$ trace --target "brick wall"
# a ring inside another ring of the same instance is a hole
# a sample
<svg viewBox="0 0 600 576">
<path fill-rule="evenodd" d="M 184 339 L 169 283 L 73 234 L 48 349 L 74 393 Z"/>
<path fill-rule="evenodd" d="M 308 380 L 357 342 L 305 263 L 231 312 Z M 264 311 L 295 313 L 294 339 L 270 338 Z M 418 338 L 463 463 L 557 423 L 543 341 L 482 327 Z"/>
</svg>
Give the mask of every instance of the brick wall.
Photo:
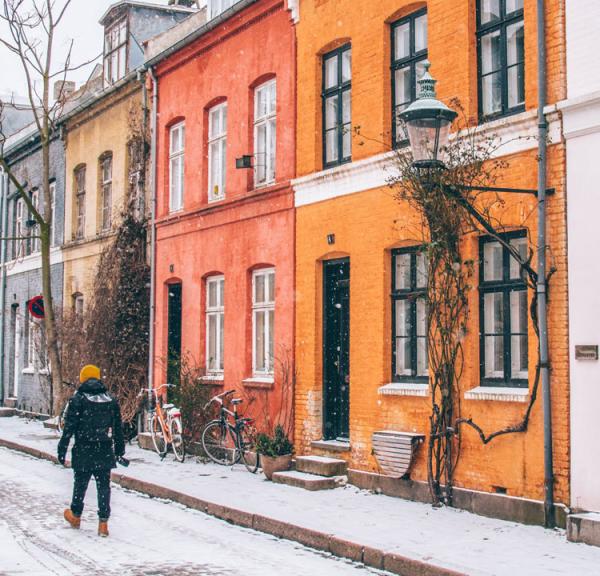
<svg viewBox="0 0 600 576">
<path fill-rule="evenodd" d="M 355 468 L 378 471 L 371 453 L 371 434 L 378 429 L 394 429 L 426 433 L 431 408 L 429 398 L 378 395 L 377 388 L 391 381 L 391 308 L 389 294 L 391 282 L 391 248 L 415 244 L 414 217 L 406 205 L 396 201 L 390 188 L 378 188 L 297 207 L 296 278 L 296 343 L 298 378 L 296 397 L 296 436 L 300 452 L 311 452 L 310 442 L 322 437 L 322 260 L 350 256 L 350 437 L 352 449 L 347 457 Z M 343 41 L 352 41 L 353 73 L 352 124 L 360 127 L 361 136 L 353 137 L 353 160 L 363 160 L 385 151 L 391 140 L 390 37 L 387 23 L 425 5 L 421 3 L 384 0 L 368 6 L 346 0 L 323 2 L 303 1 L 298 28 L 298 85 L 303 87 L 298 98 L 298 174 L 305 175 L 321 170 L 320 55 Z M 559 143 L 549 148 L 548 178 L 557 193 L 548 200 L 549 259 L 556 270 L 551 280 L 549 320 L 553 405 L 556 500 L 569 502 L 568 345 L 565 206 L 564 189 L 564 146 Z M 543 499 L 543 416 L 540 390 L 527 433 L 501 437 L 484 446 L 473 431 L 465 429 L 462 436 L 462 455 L 456 473 L 457 485 L 483 491 L 504 487 L 509 495 Z M 438 85 L 438 94 L 444 101 L 459 98 L 468 117 L 477 118 L 477 55 L 475 39 L 475 1 L 433 0 L 427 4 L 429 19 L 429 56 Z M 465 367 L 460 390 L 462 416 L 472 416 L 488 433 L 521 420 L 526 403 L 465 400 L 463 393 L 479 385 L 479 295 L 476 284 L 469 297 L 470 319 L 465 344 Z M 548 3 L 548 77 L 550 103 L 565 96 L 564 16 L 562 2 Z M 497 185 L 531 188 L 537 187 L 537 152 L 533 144 L 531 149 L 505 158 L 507 164 Z M 527 227 L 536 245 L 537 227 L 536 203 L 534 197 L 510 195 L 496 213 L 506 227 Z M 534 110 L 537 104 L 536 39 L 535 1 L 525 0 L 526 65 L 526 110 Z M 426 480 L 425 450 L 421 449 L 411 477 Z M 478 240 L 474 237 L 464 240 L 465 255 L 478 259 Z M 535 362 L 535 338 L 530 325 L 530 363 Z M 326 236 L 335 232 L 336 244 L 328 247 Z M 327 184 L 334 190 L 337 176 L 332 172 Z M 530 388 L 535 372 L 530 368 Z"/>
</svg>

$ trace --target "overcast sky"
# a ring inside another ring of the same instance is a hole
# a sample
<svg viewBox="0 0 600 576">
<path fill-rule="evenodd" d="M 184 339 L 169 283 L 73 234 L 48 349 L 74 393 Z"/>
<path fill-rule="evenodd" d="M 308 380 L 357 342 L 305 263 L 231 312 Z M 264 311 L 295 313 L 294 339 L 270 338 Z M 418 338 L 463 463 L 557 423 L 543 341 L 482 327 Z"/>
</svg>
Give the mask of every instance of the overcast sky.
<svg viewBox="0 0 600 576">
<path fill-rule="evenodd" d="M 58 52 L 55 62 L 64 62 L 64 54 L 70 40 L 74 39 L 74 54 L 73 63 L 78 64 L 101 54 L 103 47 L 103 40 L 102 29 L 98 21 L 109 6 L 117 2 L 117 0 L 73 0 L 59 30 L 59 37 L 57 43 Z M 5 96 L 13 92 L 20 96 L 26 95 L 25 80 L 18 60 L 9 52 L 4 47 L 0 47 L 0 94 Z M 87 79 L 93 66 L 73 73 L 70 79 L 75 80 L 78 86 Z M 168 0 L 143 0 L 157 4 L 168 4 Z M 6 31 L 0 28 L 0 34 L 5 35 Z M 58 0 L 57 5 L 62 5 L 64 0 Z"/>
</svg>

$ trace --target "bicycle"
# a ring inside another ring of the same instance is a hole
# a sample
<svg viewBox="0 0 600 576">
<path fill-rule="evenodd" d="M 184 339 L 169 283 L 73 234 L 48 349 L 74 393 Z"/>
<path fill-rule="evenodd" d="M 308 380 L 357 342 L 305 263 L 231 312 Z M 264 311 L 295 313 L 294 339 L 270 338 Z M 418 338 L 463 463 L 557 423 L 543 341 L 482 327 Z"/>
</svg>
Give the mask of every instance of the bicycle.
<svg viewBox="0 0 600 576">
<path fill-rule="evenodd" d="M 220 465 L 232 466 L 242 460 L 248 471 L 255 473 L 259 467 L 259 456 L 255 449 L 254 429 L 251 425 L 254 419 L 241 417 L 237 414 L 237 406 L 244 401 L 238 398 L 231 399 L 233 411 L 228 410 L 225 406 L 225 399 L 234 393 L 233 389 L 213 397 L 205 406 L 205 410 L 213 403 L 217 403 L 219 407 L 219 417 L 209 422 L 203 429 L 201 440 L 204 451 L 212 461 Z"/>
<path fill-rule="evenodd" d="M 159 390 L 176 386 L 169 384 L 163 384 L 157 388 L 140 390 L 139 396 L 145 394 L 149 394 L 150 406 L 148 420 L 149 427 L 154 447 L 156 451 L 163 459 L 166 455 L 170 445 L 173 450 L 174 456 L 179 462 L 183 462 L 185 458 L 185 448 L 183 436 L 183 429 L 180 409 L 169 403 L 163 405 Z"/>
</svg>

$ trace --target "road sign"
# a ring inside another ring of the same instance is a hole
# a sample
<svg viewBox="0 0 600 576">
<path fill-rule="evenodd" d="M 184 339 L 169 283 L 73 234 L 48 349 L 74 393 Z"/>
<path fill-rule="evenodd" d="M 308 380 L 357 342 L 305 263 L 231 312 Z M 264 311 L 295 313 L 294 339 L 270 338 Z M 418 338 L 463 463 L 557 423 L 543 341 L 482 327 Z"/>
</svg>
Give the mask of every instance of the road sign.
<svg viewBox="0 0 600 576">
<path fill-rule="evenodd" d="M 28 309 L 31 315 L 32 316 L 39 319 L 44 319 L 44 305 L 43 298 L 41 295 L 35 297 L 28 302 Z"/>
</svg>

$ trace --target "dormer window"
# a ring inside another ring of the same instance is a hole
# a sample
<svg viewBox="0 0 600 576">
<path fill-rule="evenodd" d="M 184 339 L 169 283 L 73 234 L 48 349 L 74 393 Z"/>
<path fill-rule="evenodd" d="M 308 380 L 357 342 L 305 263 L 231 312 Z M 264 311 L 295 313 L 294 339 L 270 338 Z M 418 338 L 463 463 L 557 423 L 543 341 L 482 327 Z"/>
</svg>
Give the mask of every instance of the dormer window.
<svg viewBox="0 0 600 576">
<path fill-rule="evenodd" d="M 122 19 L 105 28 L 104 65 L 104 77 L 106 85 L 113 84 L 125 76 L 127 69 L 127 19 Z"/>
<path fill-rule="evenodd" d="M 235 4 L 238 0 L 208 0 L 209 14 L 210 19 L 214 18 Z"/>
</svg>

